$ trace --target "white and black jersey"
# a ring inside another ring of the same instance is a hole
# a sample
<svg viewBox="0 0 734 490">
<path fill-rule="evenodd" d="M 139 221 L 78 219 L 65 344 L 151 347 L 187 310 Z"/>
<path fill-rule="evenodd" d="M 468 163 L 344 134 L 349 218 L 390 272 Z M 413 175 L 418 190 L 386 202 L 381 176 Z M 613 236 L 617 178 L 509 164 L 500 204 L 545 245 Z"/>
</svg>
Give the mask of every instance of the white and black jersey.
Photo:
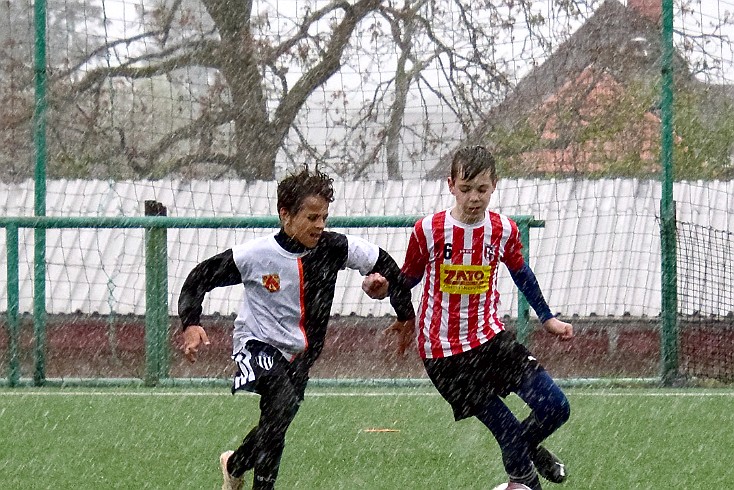
<svg viewBox="0 0 734 490">
<path fill-rule="evenodd" d="M 311 366 L 321 352 L 334 296 L 337 273 L 346 268 L 359 270 L 363 275 L 378 271 L 390 281 L 390 300 L 400 321 L 415 317 L 409 290 L 391 286 L 398 283 L 399 270 L 393 259 L 385 251 L 361 238 L 332 232 L 323 232 L 318 244 L 312 249 L 307 249 L 281 231 L 276 235 L 251 240 L 204 261 L 194 268 L 185 281 L 179 301 L 179 314 L 184 328 L 199 323 L 205 293 L 215 288 L 242 283 L 244 287 L 242 303 L 236 319 L 233 337 L 233 354 L 240 352 L 248 341 L 256 340 L 276 347 L 289 361 L 302 354 L 307 368 Z"/>
</svg>

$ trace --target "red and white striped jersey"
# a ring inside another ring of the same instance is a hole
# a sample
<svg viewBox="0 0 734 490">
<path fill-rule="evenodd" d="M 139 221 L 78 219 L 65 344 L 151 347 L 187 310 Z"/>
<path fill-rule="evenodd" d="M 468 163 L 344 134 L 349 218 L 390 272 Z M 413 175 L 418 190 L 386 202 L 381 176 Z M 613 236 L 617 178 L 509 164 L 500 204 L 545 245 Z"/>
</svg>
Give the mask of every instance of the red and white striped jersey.
<svg viewBox="0 0 734 490">
<path fill-rule="evenodd" d="M 446 357 L 473 349 L 486 342 L 505 328 L 498 314 L 500 300 L 497 288 L 497 266 L 501 261 L 512 271 L 520 269 L 524 264 L 521 241 L 516 223 L 503 215 L 488 210 L 483 221 L 470 225 L 462 223 L 452 217 L 448 209 L 420 219 L 415 225 L 410 239 L 402 272 L 410 278 L 423 278 L 421 302 L 417 314 L 417 342 L 420 356 L 424 359 Z"/>
</svg>

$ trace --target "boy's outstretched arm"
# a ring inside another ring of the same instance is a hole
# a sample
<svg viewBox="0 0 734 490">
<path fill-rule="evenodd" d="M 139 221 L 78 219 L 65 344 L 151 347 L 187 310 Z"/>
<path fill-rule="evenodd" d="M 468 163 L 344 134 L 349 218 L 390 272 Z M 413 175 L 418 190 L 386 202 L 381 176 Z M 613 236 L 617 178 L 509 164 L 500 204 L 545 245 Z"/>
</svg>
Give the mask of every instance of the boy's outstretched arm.
<svg viewBox="0 0 734 490">
<path fill-rule="evenodd" d="M 544 329 L 549 332 L 557 336 L 562 340 L 568 340 L 574 337 L 572 324 L 562 321 L 555 317 L 553 317 L 544 322 L 543 325 Z"/>
<path fill-rule="evenodd" d="M 567 340 L 573 338 L 573 328 L 571 324 L 557 319 L 552 313 L 541 291 L 535 275 L 531 268 L 527 264 L 523 263 L 519 269 L 515 270 L 509 269 L 512 278 L 518 288 L 524 295 L 536 313 L 545 330 L 557 336 L 562 340 Z"/>
<path fill-rule="evenodd" d="M 397 320 L 390 325 L 383 333 L 388 336 L 397 335 L 397 351 L 399 355 L 404 355 L 415 339 L 415 318 L 406 321 Z M 366 276 L 363 281 L 362 286 L 363 291 L 370 297 L 374 299 L 384 299 L 388 294 L 388 288 L 389 282 L 385 277 L 378 273 L 373 273 Z"/>
<path fill-rule="evenodd" d="M 378 272 L 373 272 L 364 277 L 362 284 L 362 289 L 370 298 L 380 300 L 386 298 L 388 295 L 388 280 Z"/>
<path fill-rule="evenodd" d="M 403 275 L 394 260 L 388 253 L 380 248 L 380 254 L 373 270 L 365 276 L 361 287 L 372 299 L 382 299 L 389 295 L 391 303 L 396 312 L 397 320 L 385 330 L 383 334 L 390 335 L 397 334 L 397 349 L 399 354 L 403 355 L 412 343 L 415 337 L 415 314 L 412 302 L 411 288 L 421 280 L 413 281 Z"/>
<path fill-rule="evenodd" d="M 202 343 L 205 345 L 210 345 L 210 342 L 206 333 L 202 326 L 198 325 L 191 325 L 182 332 L 183 341 L 182 350 L 185 357 L 188 361 L 192 363 L 196 362 L 196 357 L 198 350 Z"/>
<path fill-rule="evenodd" d="M 405 321 L 415 318 L 415 313 L 412 302 L 411 285 L 406 284 L 401 273 L 399 268 L 393 258 L 384 250 L 380 248 L 378 258 L 372 270 L 368 273 L 363 281 L 362 288 L 369 296 L 375 299 L 381 299 L 389 295 L 391 304 L 399 321 Z"/>
<path fill-rule="evenodd" d="M 210 343 L 205 331 L 200 324 L 200 319 L 202 311 L 202 304 L 206 293 L 217 287 L 233 285 L 241 282 L 241 277 L 233 257 L 233 251 L 229 249 L 198 264 L 189 274 L 183 284 L 178 304 L 178 311 L 182 326 L 182 350 L 184 355 L 189 362 L 195 362 L 197 353 L 201 344 L 206 345 Z"/>
<path fill-rule="evenodd" d="M 385 335 L 397 335 L 397 351 L 399 355 L 404 355 L 405 353 L 412 344 L 416 336 L 415 329 L 415 318 L 404 321 L 397 320 L 390 325 L 384 332 Z"/>
</svg>

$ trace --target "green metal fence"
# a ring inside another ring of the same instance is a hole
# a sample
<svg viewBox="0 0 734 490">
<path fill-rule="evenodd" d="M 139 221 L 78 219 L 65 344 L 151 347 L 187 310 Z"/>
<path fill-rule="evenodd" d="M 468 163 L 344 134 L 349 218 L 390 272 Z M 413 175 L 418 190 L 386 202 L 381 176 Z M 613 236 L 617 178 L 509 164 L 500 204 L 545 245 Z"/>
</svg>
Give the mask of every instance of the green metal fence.
<svg viewBox="0 0 734 490">
<path fill-rule="evenodd" d="M 19 228 L 31 228 L 35 229 L 34 258 L 35 263 L 34 280 L 34 325 L 36 368 L 33 382 L 38 385 L 43 384 L 45 379 L 43 357 L 45 313 L 42 299 L 44 295 L 45 229 L 53 227 L 138 227 L 147 229 L 149 272 L 148 301 L 159 301 L 161 293 L 157 288 L 164 288 L 165 270 L 163 265 L 165 233 L 167 227 L 213 227 L 225 222 L 229 226 L 273 226 L 273 219 L 228 219 L 114 218 L 80 219 L 76 218 L 45 218 L 46 153 L 47 83 L 46 34 L 47 16 L 45 0 L 34 1 L 36 39 L 34 53 L 35 104 L 33 132 L 35 155 L 35 218 L 5 218 L 2 222 L 8 236 L 8 319 L 10 327 L 10 384 L 17 383 L 18 376 L 16 350 L 18 317 L 17 304 L 17 245 Z M 661 160 L 663 171 L 661 175 L 663 186 L 660 207 L 661 259 L 661 291 L 662 297 L 661 320 L 661 375 L 665 383 L 672 383 L 678 372 L 678 343 L 676 274 L 675 209 L 673 198 L 673 149 L 674 145 L 673 112 L 673 66 L 674 62 L 673 23 L 674 5 L 672 0 L 661 0 L 662 6 L 661 38 L 663 51 L 660 68 Z M 166 373 L 166 363 L 152 354 L 147 368 L 150 384 Z M 148 314 L 151 324 L 162 322 L 163 312 L 159 303 Z M 362 227 L 372 222 L 381 222 L 383 226 L 406 226 L 398 220 L 392 221 L 379 218 L 360 222 Z M 160 352 L 162 340 L 151 331 L 148 340 L 152 352 Z M 530 217 L 525 223 L 528 227 L 536 223 Z M 521 314 L 520 322 L 528 320 Z"/>
<path fill-rule="evenodd" d="M 18 229 L 25 228 L 43 230 L 54 228 L 139 228 L 145 230 L 145 285 L 146 293 L 145 336 L 145 369 L 144 384 L 150 386 L 158 385 L 169 377 L 170 341 L 170 330 L 168 276 L 167 230 L 173 228 L 279 228 L 278 217 L 254 217 L 190 218 L 159 216 L 144 216 L 132 218 L 106 217 L 0 217 L 0 227 L 5 228 L 7 244 L 8 303 L 7 307 L 8 345 L 7 385 L 13 387 L 28 383 L 21 380 L 19 360 L 19 256 Z M 34 283 L 34 316 L 39 310 L 45 313 L 39 318 L 34 318 L 34 373 L 32 384 L 39 387 L 46 384 L 45 287 L 38 288 Z M 388 228 L 411 227 L 419 217 L 405 216 L 401 217 L 334 217 L 329 219 L 330 226 L 338 228 L 358 228 L 375 227 Z M 526 259 L 528 261 L 529 229 L 542 227 L 545 223 L 530 216 L 512 216 L 518 225 Z M 519 341 L 526 342 L 529 335 L 529 306 L 525 298 L 519 293 L 518 307 L 517 333 Z M 36 263 L 35 277 L 45 278 L 45 263 Z"/>
</svg>

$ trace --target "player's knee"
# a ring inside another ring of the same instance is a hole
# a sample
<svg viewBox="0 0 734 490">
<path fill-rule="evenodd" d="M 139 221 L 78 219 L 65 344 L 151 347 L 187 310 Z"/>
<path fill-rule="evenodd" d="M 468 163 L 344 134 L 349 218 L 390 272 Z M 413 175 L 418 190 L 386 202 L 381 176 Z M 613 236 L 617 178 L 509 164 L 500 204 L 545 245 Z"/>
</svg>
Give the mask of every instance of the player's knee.
<svg viewBox="0 0 734 490">
<path fill-rule="evenodd" d="M 562 425 L 568 421 L 570 417 L 571 411 L 570 403 L 564 395 L 557 405 L 556 414 L 556 418 L 558 426 Z"/>
<path fill-rule="evenodd" d="M 552 388 L 548 390 L 544 413 L 539 415 L 547 420 L 541 421 L 545 424 L 549 424 L 558 428 L 570 419 L 571 410 L 569 401 L 561 389 L 553 382 Z"/>
<path fill-rule="evenodd" d="M 538 423 L 542 426 L 549 428 L 556 429 L 568 421 L 571 411 L 570 404 L 564 394 L 559 390 L 555 395 L 547 398 L 546 403 L 539 407 L 534 411 L 534 415 Z"/>
<path fill-rule="evenodd" d="M 290 389 L 279 391 L 277 398 L 276 396 L 271 409 L 279 419 L 292 420 L 295 416 L 300 406 L 301 400 L 294 390 Z"/>
<path fill-rule="evenodd" d="M 553 402 L 545 413 L 546 423 L 557 428 L 567 422 L 570 417 L 571 410 L 570 409 L 570 404 L 564 394 L 560 390 L 556 397 L 554 397 Z"/>
</svg>

